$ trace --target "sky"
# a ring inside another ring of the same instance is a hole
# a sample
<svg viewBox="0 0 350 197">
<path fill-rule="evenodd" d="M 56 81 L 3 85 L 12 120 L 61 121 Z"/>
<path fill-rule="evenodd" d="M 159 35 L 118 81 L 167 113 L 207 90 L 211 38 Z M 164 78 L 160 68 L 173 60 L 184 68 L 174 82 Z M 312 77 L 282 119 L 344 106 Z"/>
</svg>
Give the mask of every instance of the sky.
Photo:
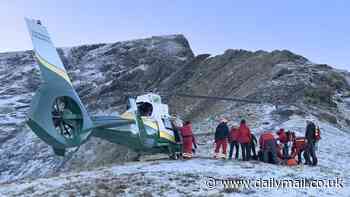
<svg viewBox="0 0 350 197">
<path fill-rule="evenodd" d="M 24 17 L 40 19 L 48 28 L 54 43 L 59 47 L 75 46 L 92 43 L 109 43 L 126 40 L 150 37 L 156 35 L 181 34 L 186 36 L 195 54 L 208 53 L 215 55 L 223 53 L 227 49 L 264 50 L 268 51 L 286 49 L 301 55 L 316 63 L 324 63 L 338 68 L 350 70 L 350 1 L 346 0 L 341 1 L 335 0 L 324 1 L 308 0 L 263 0 L 249 0 L 245 1 L 225 0 L 218 1 L 210 0 L 151 0 L 147 1 L 121 0 L 61 0 L 57 1 L 31 0 L 0 0 L 0 52 L 13 51 L 32 49 L 32 47 L 24 21 Z"/>
</svg>

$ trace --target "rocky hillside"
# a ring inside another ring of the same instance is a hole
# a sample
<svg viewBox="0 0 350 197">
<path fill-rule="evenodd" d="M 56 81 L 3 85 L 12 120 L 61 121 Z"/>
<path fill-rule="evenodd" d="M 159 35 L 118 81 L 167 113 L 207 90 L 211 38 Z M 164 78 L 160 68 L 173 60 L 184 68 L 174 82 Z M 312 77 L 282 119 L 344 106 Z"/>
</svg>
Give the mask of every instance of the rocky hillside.
<svg viewBox="0 0 350 197">
<path fill-rule="evenodd" d="M 172 112 L 195 122 L 197 132 L 210 131 L 216 123 L 217 118 L 221 116 L 229 117 L 233 125 L 241 118 L 246 118 L 258 135 L 262 125 L 272 129 L 295 116 L 304 117 L 310 116 L 332 125 L 342 133 L 350 128 L 350 73 L 338 70 L 327 65 L 315 64 L 303 57 L 288 51 L 279 51 L 267 52 L 263 51 L 227 50 L 222 55 L 212 56 L 208 54 L 194 55 L 185 37 L 181 35 L 173 35 L 107 44 L 100 44 L 58 49 L 75 87 L 83 102 L 91 114 L 115 114 L 124 110 L 127 96 L 141 92 L 150 91 L 166 93 L 182 93 L 228 97 L 247 98 L 260 101 L 261 105 L 183 98 L 175 96 L 165 98 Z M 65 158 L 56 157 L 48 146 L 39 140 L 24 124 L 25 116 L 31 98 L 41 82 L 38 69 L 35 65 L 31 51 L 0 53 L 0 182 L 12 181 L 24 178 L 34 178 L 54 175 L 61 172 L 85 170 L 117 163 L 132 159 L 135 153 L 125 148 L 94 138 L 82 146 L 78 152 Z"/>
<path fill-rule="evenodd" d="M 349 117 L 345 114 L 340 112 L 338 107 L 344 105 L 344 100 L 349 94 L 350 89 L 349 82 L 350 77 L 349 73 L 339 71 L 327 65 L 319 64 L 314 64 L 305 58 L 287 51 L 274 51 L 270 53 L 262 51 L 253 52 L 242 50 L 227 50 L 224 54 L 213 57 L 206 55 L 197 56 L 193 61 L 176 73 L 173 74 L 164 84 L 165 88 L 172 87 L 169 91 L 182 92 L 200 95 L 208 95 L 237 98 L 247 98 L 262 102 L 262 104 L 271 104 L 279 106 L 279 113 L 289 116 L 295 113 L 302 113 L 307 111 L 320 118 L 345 127 L 350 126 Z M 214 114 L 220 114 L 227 110 L 227 106 L 232 104 L 225 102 L 221 102 L 210 100 L 196 100 L 184 98 L 171 98 L 169 103 L 174 105 L 174 109 L 176 113 L 183 114 L 191 119 L 196 119 L 200 120 Z M 240 102 L 237 106 L 243 105 Z"/>
</svg>

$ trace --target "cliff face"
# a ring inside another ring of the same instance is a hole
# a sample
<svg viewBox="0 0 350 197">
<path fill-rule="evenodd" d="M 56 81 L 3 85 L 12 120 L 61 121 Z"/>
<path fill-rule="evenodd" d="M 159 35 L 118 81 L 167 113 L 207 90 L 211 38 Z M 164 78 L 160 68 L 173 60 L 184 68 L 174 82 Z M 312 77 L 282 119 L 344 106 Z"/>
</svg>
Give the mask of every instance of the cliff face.
<svg viewBox="0 0 350 197">
<path fill-rule="evenodd" d="M 240 118 L 245 118 L 258 131 L 258 126 L 264 123 L 271 129 L 296 115 L 303 117 L 312 116 L 328 123 L 342 130 L 347 130 L 350 126 L 350 76 L 348 72 L 337 70 L 326 65 L 314 64 L 305 58 L 287 51 L 277 51 L 269 52 L 261 51 L 253 52 L 242 50 L 226 50 L 223 55 L 211 56 L 206 54 L 194 56 L 185 37 L 181 35 L 172 35 L 108 44 L 85 45 L 77 47 L 58 49 L 75 88 L 90 113 L 95 114 L 112 114 L 124 112 L 127 96 L 149 91 L 172 93 L 183 93 L 214 96 L 247 98 L 260 101 L 262 105 L 252 105 L 222 101 L 204 100 L 165 96 L 164 100 L 170 105 L 170 110 L 184 118 L 194 119 L 196 131 L 213 129 L 212 121 L 223 115 L 230 118 L 232 124 L 236 124 Z M 56 157 L 50 148 L 34 135 L 24 123 L 26 112 L 31 99 L 41 82 L 38 68 L 35 64 L 31 51 L 0 53 L 0 182 L 10 181 L 27 177 L 34 178 L 56 174 L 57 172 L 82 170 L 129 160 L 135 156 L 133 152 L 124 147 L 94 138 L 82 146 L 79 151 L 65 158 Z"/>
<path fill-rule="evenodd" d="M 281 51 L 266 52 L 262 51 L 253 52 L 242 50 L 227 50 L 224 54 L 211 57 L 208 55 L 199 55 L 180 70 L 170 76 L 169 79 L 162 84 L 163 91 L 174 92 L 181 92 L 198 95 L 206 95 L 237 98 L 247 98 L 251 100 L 259 101 L 262 105 L 267 104 L 277 105 L 279 110 L 275 112 L 286 118 L 295 114 L 301 113 L 305 115 L 310 114 L 344 128 L 349 127 L 349 115 L 343 109 L 349 94 L 350 89 L 349 82 L 349 73 L 335 69 L 327 65 L 313 63 L 301 56 L 297 55 L 285 50 Z M 171 108 L 175 113 L 182 114 L 184 117 L 200 121 L 209 117 L 215 117 L 227 113 L 232 109 L 241 107 L 245 103 L 236 103 L 224 101 L 196 99 L 192 99 L 177 97 L 171 97 L 169 101 Z M 241 117 L 250 118 L 242 113 L 240 116 L 232 117 L 237 119 Z"/>
</svg>

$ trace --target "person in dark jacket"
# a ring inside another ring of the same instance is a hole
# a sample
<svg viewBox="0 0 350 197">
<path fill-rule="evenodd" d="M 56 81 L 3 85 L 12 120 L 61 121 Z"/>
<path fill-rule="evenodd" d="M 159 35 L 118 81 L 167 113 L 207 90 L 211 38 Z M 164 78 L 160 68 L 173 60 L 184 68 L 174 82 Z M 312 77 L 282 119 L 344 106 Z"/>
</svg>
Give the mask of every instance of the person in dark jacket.
<svg viewBox="0 0 350 197">
<path fill-rule="evenodd" d="M 238 136 L 239 132 L 238 128 L 234 127 L 232 127 L 230 131 L 229 139 L 230 145 L 229 159 L 232 159 L 232 154 L 233 156 L 234 149 L 236 149 L 235 155 L 235 159 L 238 160 L 239 154 L 239 147 Z"/>
<path fill-rule="evenodd" d="M 305 137 L 307 141 L 305 153 L 306 159 L 305 157 L 306 163 L 304 164 L 316 166 L 318 162 L 315 150 L 316 137 L 315 132 L 316 132 L 316 128 L 315 124 L 311 121 L 307 121 L 306 131 L 305 133 Z M 312 161 L 311 163 L 310 157 L 311 155 Z"/>
<path fill-rule="evenodd" d="M 216 129 L 215 136 L 215 145 L 216 145 L 215 149 L 215 153 L 214 158 L 226 158 L 227 143 L 229 135 L 229 128 L 227 125 L 227 121 L 225 118 L 221 118 L 220 123 L 217 127 Z M 220 148 L 222 148 L 222 152 L 220 155 Z"/>
<path fill-rule="evenodd" d="M 181 143 L 182 141 L 182 139 L 180 135 L 180 131 L 178 127 L 175 125 L 173 121 L 171 123 L 173 130 L 176 143 Z"/>
<path fill-rule="evenodd" d="M 251 134 L 251 138 L 250 147 L 252 155 L 252 157 L 255 161 L 256 159 L 257 161 L 258 157 L 256 153 L 256 150 L 257 140 L 254 134 Z"/>
<path fill-rule="evenodd" d="M 242 155 L 243 161 L 248 161 L 250 158 L 250 148 L 251 138 L 251 134 L 250 130 L 246 124 L 246 122 L 243 118 L 240 123 L 238 138 L 238 140 L 241 146 L 242 151 Z"/>
</svg>

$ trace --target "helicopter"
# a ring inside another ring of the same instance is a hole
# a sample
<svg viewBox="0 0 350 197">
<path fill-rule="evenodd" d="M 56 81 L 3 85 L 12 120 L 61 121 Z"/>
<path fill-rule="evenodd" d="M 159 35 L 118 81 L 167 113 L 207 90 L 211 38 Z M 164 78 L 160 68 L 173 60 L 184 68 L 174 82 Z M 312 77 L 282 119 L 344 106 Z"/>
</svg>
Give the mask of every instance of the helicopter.
<svg viewBox="0 0 350 197">
<path fill-rule="evenodd" d="M 181 154 L 182 144 L 176 138 L 176 127 L 173 122 L 173 118 L 169 113 L 169 106 L 163 103 L 160 94 L 150 93 L 128 98 L 127 109 L 122 115 L 108 116 L 92 116 L 87 111 L 74 88 L 65 68 L 50 37 L 46 27 L 42 25 L 41 21 L 32 19 L 25 18 L 34 49 L 34 58 L 39 66 L 43 82 L 32 99 L 26 121 L 26 123 L 30 128 L 39 138 L 52 147 L 55 154 L 61 156 L 65 156 L 67 149 L 80 146 L 92 137 L 101 138 L 110 142 L 122 145 L 130 148 L 139 153 L 146 154 L 165 153 L 178 159 Z M 189 97 L 203 99 L 209 99 L 232 100 L 242 102 L 255 102 L 250 100 L 212 97 L 196 95 L 177 94 L 176 96 Z"/>
</svg>

